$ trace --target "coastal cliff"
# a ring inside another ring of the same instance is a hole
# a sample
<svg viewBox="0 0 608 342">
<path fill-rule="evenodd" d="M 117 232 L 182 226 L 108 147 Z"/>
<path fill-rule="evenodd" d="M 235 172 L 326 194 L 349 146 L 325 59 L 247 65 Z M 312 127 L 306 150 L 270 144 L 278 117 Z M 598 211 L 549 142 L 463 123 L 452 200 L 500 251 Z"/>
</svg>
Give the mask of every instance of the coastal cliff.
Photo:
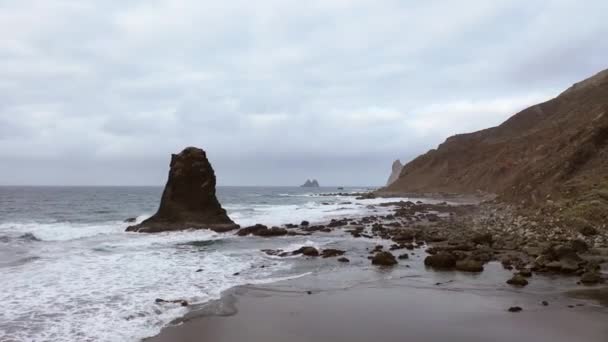
<svg viewBox="0 0 608 342">
<path fill-rule="evenodd" d="M 455 135 L 449 138 L 436 149 L 431 150 L 405 165 L 396 181 L 380 191 L 388 193 L 490 193 L 498 195 L 499 199 L 514 203 L 542 207 L 552 207 L 573 217 L 596 223 L 608 221 L 608 69 L 574 85 L 555 98 L 517 113 L 499 126 L 471 133 Z"/>
</svg>

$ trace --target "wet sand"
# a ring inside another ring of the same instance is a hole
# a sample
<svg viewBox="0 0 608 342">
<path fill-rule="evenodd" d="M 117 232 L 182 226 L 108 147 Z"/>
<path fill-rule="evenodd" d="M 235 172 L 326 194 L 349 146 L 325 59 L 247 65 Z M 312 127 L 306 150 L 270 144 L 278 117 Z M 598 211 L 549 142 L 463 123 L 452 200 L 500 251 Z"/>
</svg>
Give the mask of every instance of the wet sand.
<svg viewBox="0 0 608 342">
<path fill-rule="evenodd" d="M 199 342 L 278 341 L 302 342 L 307 341 L 358 342 L 381 341 L 385 342 L 410 341 L 518 341 L 555 342 L 565 341 L 608 342 L 608 309 L 592 301 L 572 298 L 565 295 L 545 295 L 514 291 L 496 291 L 465 289 L 452 286 L 412 286 L 411 279 L 403 278 L 363 283 L 348 288 L 323 290 L 314 290 L 309 295 L 305 288 L 321 288 L 325 280 L 315 275 L 261 287 L 241 287 L 228 291 L 221 299 L 191 313 L 182 324 L 165 328 L 159 335 L 145 341 L 150 342 Z M 509 313 L 507 308 L 517 305 L 523 308 L 521 313 Z M 542 299 L 550 299 L 548 307 L 541 304 Z"/>
</svg>

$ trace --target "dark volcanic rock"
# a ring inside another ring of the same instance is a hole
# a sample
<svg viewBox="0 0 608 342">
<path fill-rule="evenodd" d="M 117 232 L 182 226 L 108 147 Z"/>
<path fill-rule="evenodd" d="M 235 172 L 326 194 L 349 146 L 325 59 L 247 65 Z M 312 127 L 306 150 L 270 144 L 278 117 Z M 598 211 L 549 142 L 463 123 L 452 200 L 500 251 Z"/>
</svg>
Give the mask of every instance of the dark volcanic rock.
<svg viewBox="0 0 608 342">
<path fill-rule="evenodd" d="M 518 274 L 515 274 L 511 279 L 507 280 L 507 284 L 513 285 L 516 286 L 524 286 L 528 285 L 528 281 L 522 276 Z"/>
<path fill-rule="evenodd" d="M 293 255 L 297 255 L 302 254 L 306 256 L 319 256 L 319 253 L 317 249 L 313 247 L 309 246 L 305 246 L 300 248 L 299 249 L 292 252 Z"/>
<path fill-rule="evenodd" d="M 587 272 L 582 275 L 580 280 L 582 284 L 589 285 L 597 284 L 601 282 L 601 277 L 599 273 L 595 272 Z"/>
<path fill-rule="evenodd" d="M 439 269 L 453 269 L 456 265 L 456 257 L 449 253 L 444 252 L 440 252 L 434 255 L 431 255 L 425 258 L 424 263 L 427 266 Z"/>
<path fill-rule="evenodd" d="M 344 254 L 346 252 L 341 250 L 335 249 L 324 249 L 321 254 L 322 257 L 325 258 L 340 256 Z"/>
<path fill-rule="evenodd" d="M 240 236 L 252 235 L 264 237 L 268 237 L 281 236 L 288 234 L 288 231 L 284 228 L 275 227 L 269 228 L 266 226 L 259 224 L 253 226 L 240 229 L 236 234 Z"/>
<path fill-rule="evenodd" d="M 392 266 L 398 263 L 396 259 L 392 253 L 385 251 L 381 251 L 383 252 L 378 252 L 372 259 L 372 264 L 376 265 L 387 266 Z"/>
<path fill-rule="evenodd" d="M 220 232 L 228 231 L 239 227 L 228 216 L 216 198 L 216 178 L 212 167 L 206 157 L 206 153 L 201 149 L 193 147 L 188 147 L 178 154 L 173 154 L 171 159 L 168 180 L 163 193 L 158 211 L 151 217 L 140 224 L 128 227 L 127 231 L 155 233 L 154 232 L 181 230 L 191 228 L 198 229 L 209 229 Z"/>
<path fill-rule="evenodd" d="M 480 261 L 475 260 L 471 259 L 463 259 L 465 260 L 460 260 L 456 262 L 456 269 L 460 271 L 467 272 L 481 272 L 484 270 L 483 265 Z"/>
</svg>

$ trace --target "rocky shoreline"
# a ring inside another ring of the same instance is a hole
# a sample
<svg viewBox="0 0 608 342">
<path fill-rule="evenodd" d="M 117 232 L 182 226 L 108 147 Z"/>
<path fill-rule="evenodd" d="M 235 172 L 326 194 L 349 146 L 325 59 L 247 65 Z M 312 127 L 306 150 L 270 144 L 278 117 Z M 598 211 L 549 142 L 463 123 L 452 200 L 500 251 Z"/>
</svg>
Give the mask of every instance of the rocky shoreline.
<svg viewBox="0 0 608 342">
<path fill-rule="evenodd" d="M 305 221 L 298 224 L 288 224 L 283 227 L 267 227 L 260 224 L 239 229 L 236 234 L 241 236 L 250 235 L 265 237 L 319 234 L 340 230 L 357 238 L 386 240 L 385 244 L 379 244 L 369 252 L 371 263 L 376 265 L 391 266 L 407 258 L 407 251 L 422 250 L 427 254 L 424 263 L 431 270 L 456 270 L 464 272 L 482 272 L 485 264 L 492 261 L 500 261 L 504 268 L 513 271 L 513 277 L 504 281 L 514 286 L 526 286 L 535 273 L 577 276 L 580 284 L 587 285 L 599 284 L 605 281 L 601 268 L 608 260 L 608 233 L 587 227 L 582 229 L 564 226 L 550 216 L 537 215 L 524 217 L 515 207 L 494 200 L 473 204 L 451 204 L 444 202 L 433 204 L 405 201 L 383 203 L 378 206 L 394 208 L 392 214 L 378 216 L 374 215 L 357 218 L 336 218 L 325 224 L 312 225 Z M 264 250 L 266 254 L 283 257 L 296 254 L 302 251 Z M 325 251 L 314 250 L 303 254 L 310 256 L 324 256 Z M 341 255 L 348 251 L 340 251 Z"/>
</svg>

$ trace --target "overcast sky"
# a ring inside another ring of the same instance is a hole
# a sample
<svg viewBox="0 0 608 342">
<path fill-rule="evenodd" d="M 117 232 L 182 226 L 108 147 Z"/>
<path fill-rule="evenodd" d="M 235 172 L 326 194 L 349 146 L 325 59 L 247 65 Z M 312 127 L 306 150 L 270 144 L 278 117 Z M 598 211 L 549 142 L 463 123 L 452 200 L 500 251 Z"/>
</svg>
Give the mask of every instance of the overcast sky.
<svg viewBox="0 0 608 342">
<path fill-rule="evenodd" d="M 97 1 L 63 0 L 0 0 L 0 184 L 94 185 L 162 185 L 166 179 L 170 155 L 191 144 L 206 149 L 221 185 L 298 185 L 308 178 L 317 178 L 322 185 L 381 185 L 387 180 L 393 159 L 407 161 L 442 142 L 447 136 L 496 125 L 522 108 L 551 98 L 575 82 L 608 67 L 608 1 L 510 0 L 445 1 L 273 0 L 209 1 L 197 0 Z"/>
</svg>

